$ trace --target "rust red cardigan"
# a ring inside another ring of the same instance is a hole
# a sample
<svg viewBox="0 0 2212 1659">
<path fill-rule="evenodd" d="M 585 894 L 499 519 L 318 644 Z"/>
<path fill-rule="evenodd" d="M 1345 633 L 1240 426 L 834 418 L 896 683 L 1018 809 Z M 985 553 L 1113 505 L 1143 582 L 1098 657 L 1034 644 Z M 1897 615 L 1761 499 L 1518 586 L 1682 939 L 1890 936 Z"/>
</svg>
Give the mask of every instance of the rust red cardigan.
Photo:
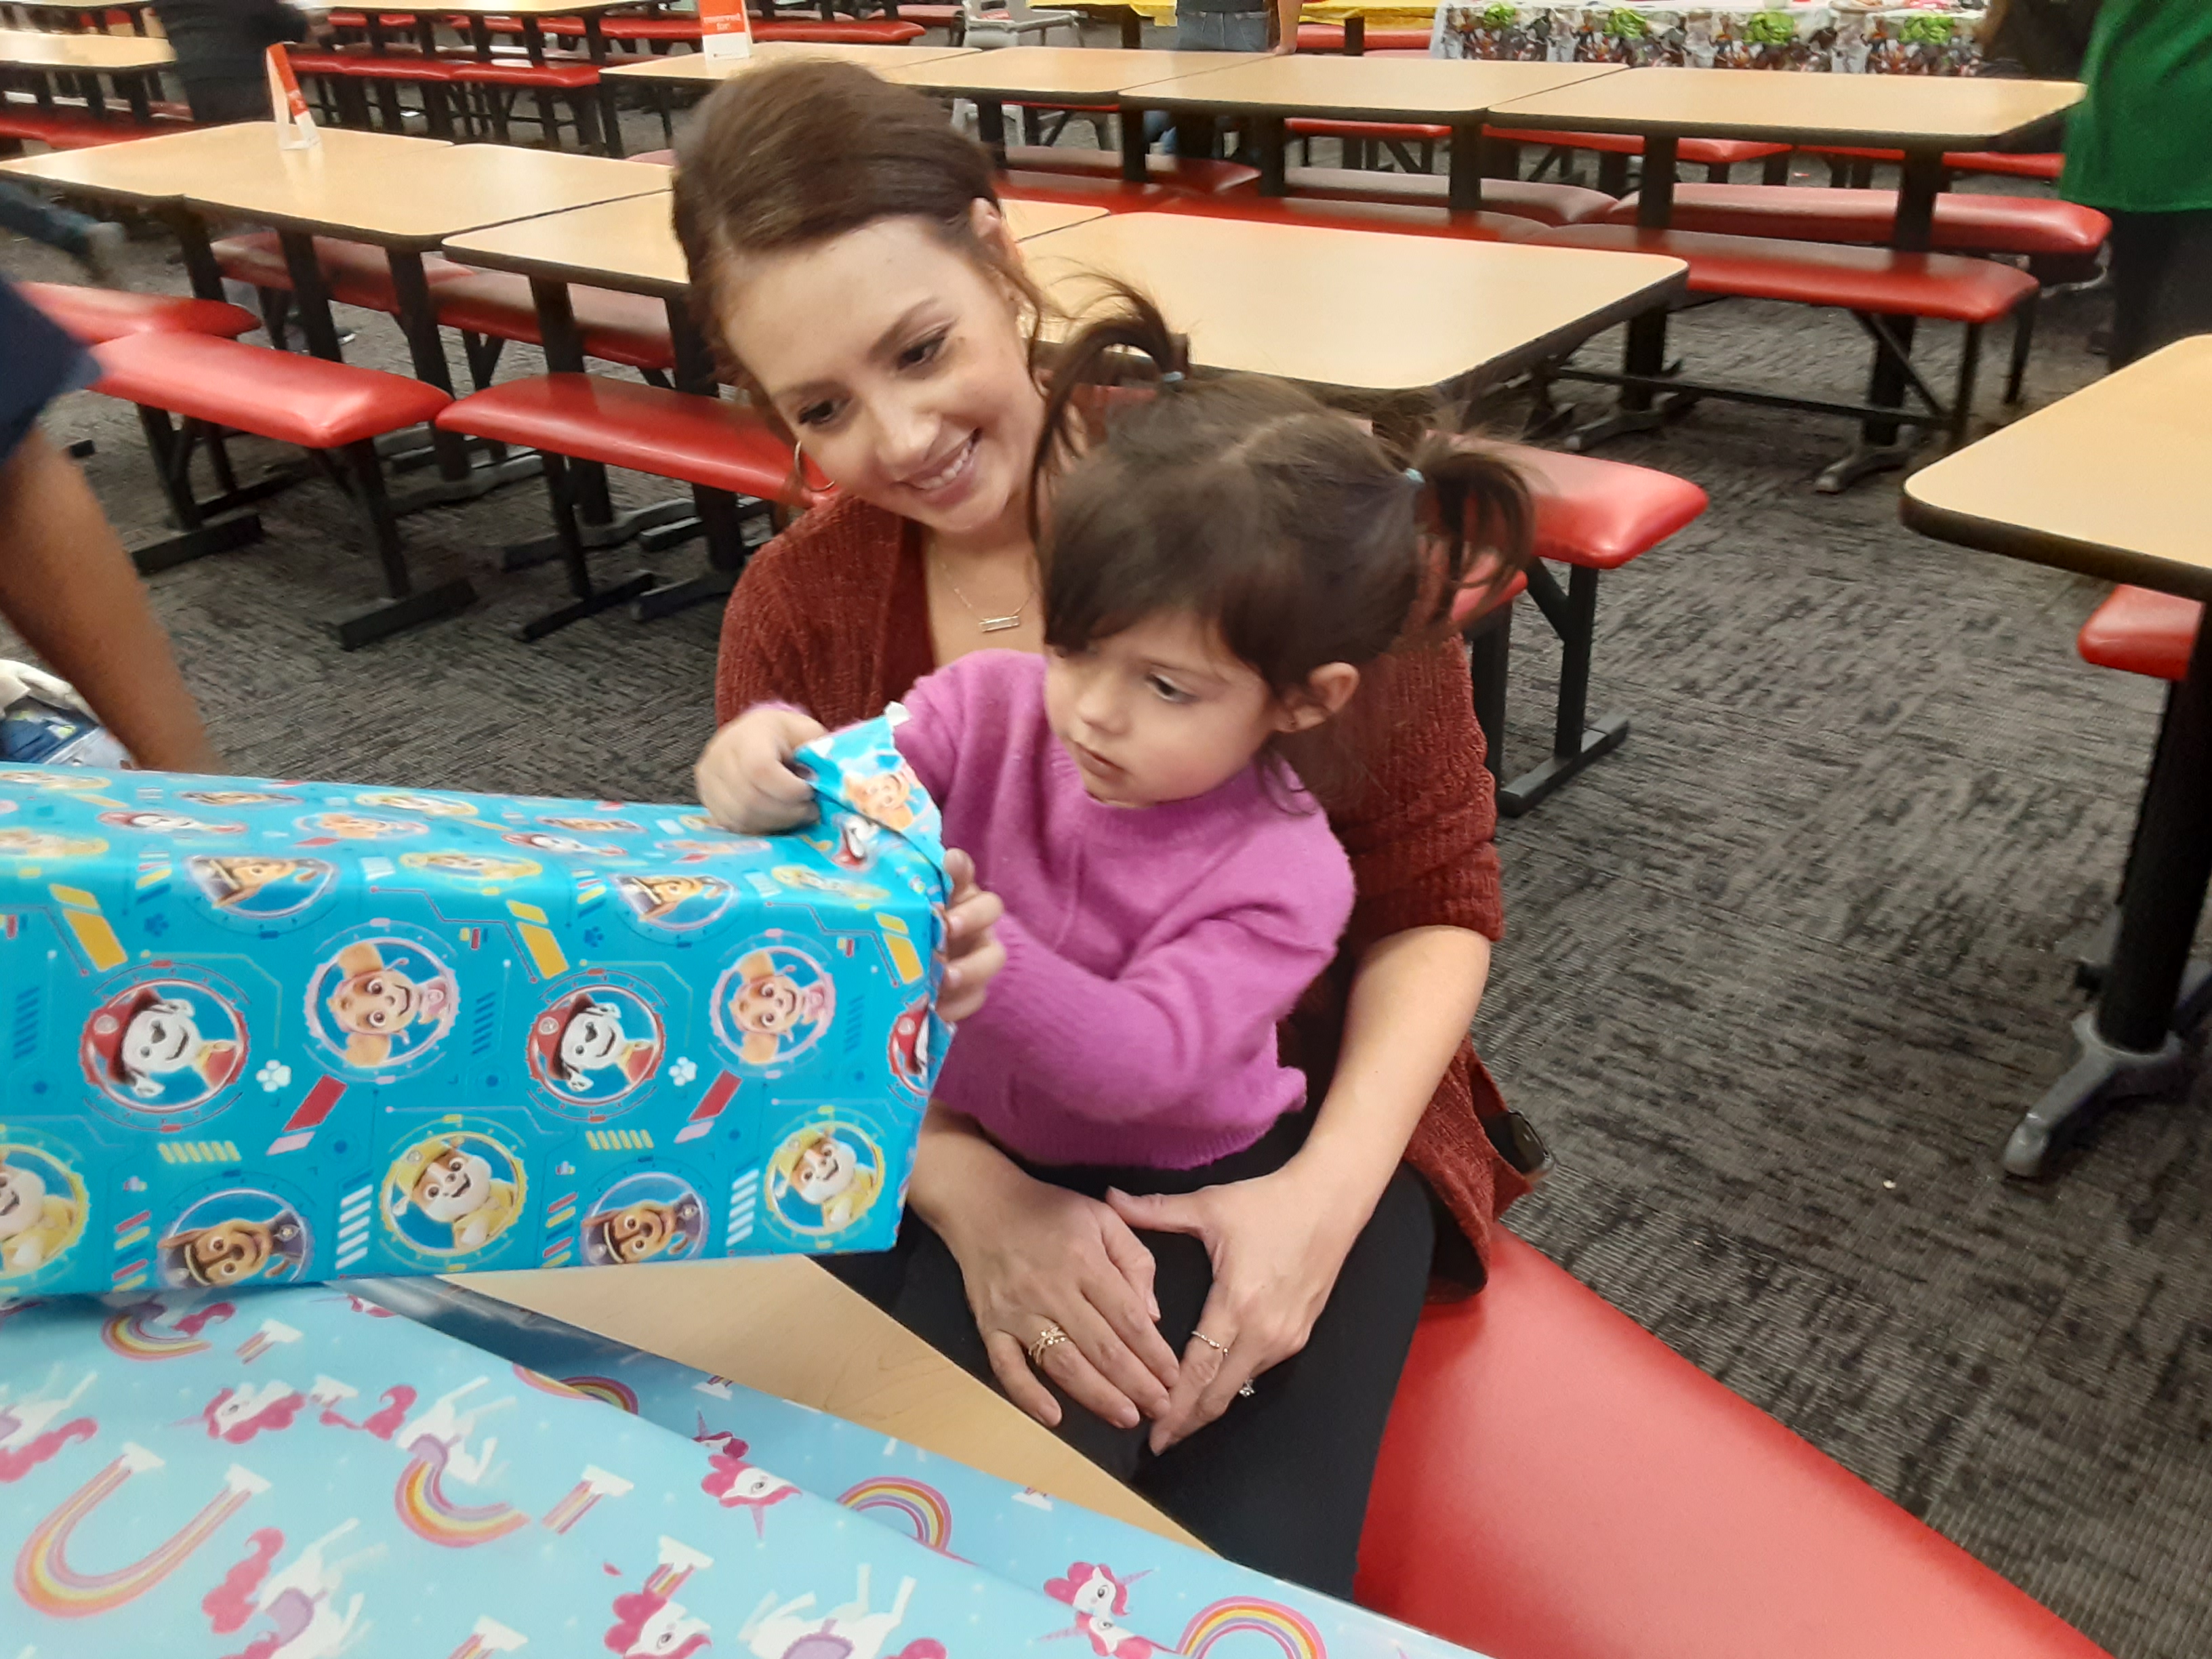
<svg viewBox="0 0 2212 1659">
<path fill-rule="evenodd" d="M 1285 1058 L 1325 1079 L 1332 1068 L 1352 963 L 1368 945 L 1396 932 L 1431 924 L 1466 927 L 1496 940 L 1503 932 L 1493 789 L 1473 709 L 1468 671 L 1457 642 L 1448 641 L 1401 659 L 1360 698 L 1366 774 L 1328 818 L 1354 867 L 1357 901 L 1338 960 L 1283 1028 Z M 815 509 L 756 555 L 732 593 L 722 629 L 717 687 L 718 718 L 725 722 L 761 701 L 784 701 L 805 708 L 831 728 L 873 716 L 935 667 L 919 538 L 907 520 L 852 497 Z M 1486 1257 L 1489 1224 L 1527 1185 L 1493 1149 L 1479 1118 L 1503 1109 L 1496 1085 L 1467 1042 L 1445 1073 L 1406 1155 L 1445 1205 L 1479 1257 Z"/>
</svg>

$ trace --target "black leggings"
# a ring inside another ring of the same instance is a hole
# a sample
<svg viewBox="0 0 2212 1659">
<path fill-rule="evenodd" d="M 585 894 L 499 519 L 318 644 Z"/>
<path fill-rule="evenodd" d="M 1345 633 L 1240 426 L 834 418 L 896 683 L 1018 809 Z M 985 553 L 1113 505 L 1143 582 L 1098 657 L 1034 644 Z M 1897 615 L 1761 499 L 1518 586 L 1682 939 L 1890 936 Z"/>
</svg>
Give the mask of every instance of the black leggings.
<svg viewBox="0 0 2212 1659">
<path fill-rule="evenodd" d="M 1425 1293 L 1436 1225 L 1426 1184 L 1401 1164 L 1348 1257 L 1305 1349 L 1256 1378 L 1255 1397 L 1234 1400 L 1225 1414 L 1157 1457 L 1146 1447 L 1150 1423 L 1126 1431 L 1107 1424 L 1054 1388 L 1064 1413 L 1058 1437 L 1142 1494 L 1220 1553 L 1247 1566 L 1349 1600 L 1368 1496 L 1381 1438 Z M 879 1255 L 825 1258 L 823 1264 L 973 1375 L 997 1386 L 956 1261 L 939 1236 L 909 1212 L 894 1249 Z M 1135 1194 L 1186 1193 L 1279 1169 L 1304 1142 L 1309 1119 L 1287 1115 L 1249 1150 L 1194 1170 L 1031 1167 L 1036 1177 L 1097 1199 L 1111 1186 Z M 1160 1330 L 1178 1355 L 1186 1348 L 1211 1284 L 1210 1263 L 1201 1243 L 1182 1235 L 1139 1234 L 1155 1258 Z"/>
<path fill-rule="evenodd" d="M 2111 274 L 2114 295 L 2114 319 L 2110 363 L 2116 370 L 2178 339 L 2212 331 L 2212 210 L 2154 213 L 2116 211 L 2111 215 Z"/>
</svg>

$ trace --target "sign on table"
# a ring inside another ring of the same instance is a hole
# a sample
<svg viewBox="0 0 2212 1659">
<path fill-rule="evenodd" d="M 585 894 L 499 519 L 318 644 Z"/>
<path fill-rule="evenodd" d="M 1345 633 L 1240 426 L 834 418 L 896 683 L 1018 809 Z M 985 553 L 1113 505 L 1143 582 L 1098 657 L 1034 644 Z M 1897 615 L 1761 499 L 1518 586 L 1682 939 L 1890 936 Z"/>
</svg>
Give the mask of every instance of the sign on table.
<svg viewBox="0 0 2212 1659">
<path fill-rule="evenodd" d="M 1435 50 L 1442 56 L 1480 58 L 1618 63 L 1635 66 L 1683 66 L 1928 75 L 1978 74 L 1982 59 L 1976 35 L 1986 11 L 1980 0 L 1948 5 L 1881 3 L 1876 0 L 1833 0 L 1833 3 L 1773 3 L 1773 0 L 1629 0 L 1629 3 L 1591 4 L 1577 0 L 1446 0 L 1439 6 Z"/>
</svg>

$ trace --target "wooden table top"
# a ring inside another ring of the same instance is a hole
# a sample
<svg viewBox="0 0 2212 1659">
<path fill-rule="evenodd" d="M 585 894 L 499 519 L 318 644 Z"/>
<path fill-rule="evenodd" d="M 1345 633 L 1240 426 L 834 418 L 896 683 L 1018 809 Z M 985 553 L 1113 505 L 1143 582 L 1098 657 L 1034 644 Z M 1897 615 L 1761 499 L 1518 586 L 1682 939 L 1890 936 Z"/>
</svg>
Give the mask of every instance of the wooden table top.
<svg viewBox="0 0 2212 1659">
<path fill-rule="evenodd" d="M 1936 538 L 2212 603 L 2212 515 L 2207 514 L 2204 481 L 2212 476 L 2212 428 L 2203 412 L 2212 397 L 2212 335 L 2179 341 L 1912 474 L 1905 483 L 1900 516 L 1910 527 Z"/>
<path fill-rule="evenodd" d="M 370 167 L 356 165 L 337 150 L 279 151 L 271 137 L 264 153 L 236 167 L 210 171 L 181 191 L 183 200 L 196 209 L 292 229 L 332 234 L 391 247 L 427 248 L 459 232 L 629 196 L 665 194 L 672 170 L 662 165 L 499 144 L 427 145 L 416 151 L 388 153 Z"/>
<path fill-rule="evenodd" d="M 1258 54 L 1033 46 L 1016 46 L 919 65 L 888 77 L 924 90 L 963 96 L 1006 100 L 1089 98 L 1109 103 L 1121 91 L 1151 82 L 1226 69 L 1264 58 Z"/>
<path fill-rule="evenodd" d="M 1436 386 L 1471 374 L 1495 374 L 1559 349 L 1649 306 L 1684 283 L 1687 267 L 1667 258 L 1176 215 L 1130 214 L 1108 216 L 1038 238 L 1024 250 L 1032 270 L 1054 301 L 1073 312 L 1097 297 L 1098 274 L 1123 277 L 1152 295 L 1173 325 L 1189 333 L 1194 361 L 1207 368 L 1263 372 L 1321 386 L 1392 391 Z"/>
<path fill-rule="evenodd" d="M 274 122 L 255 122 L 203 128 L 68 151 L 54 151 L 0 162 L 0 174 L 15 174 L 61 185 L 103 200 L 150 202 L 179 201 L 191 186 L 213 176 L 276 167 L 278 155 Z M 321 128 L 319 166 L 371 178 L 388 163 L 427 149 L 450 149 L 441 141 L 355 130 Z"/>
<path fill-rule="evenodd" d="M 1945 149 L 1984 148 L 2071 106 L 2085 90 L 2077 82 L 1998 78 L 1844 74 L 1805 75 L 1682 68 L 1637 68 L 1504 104 L 1492 111 L 1501 125 L 1604 131 L 1682 134 L 1752 140 L 1893 148 L 1930 146 Z"/>
<path fill-rule="evenodd" d="M 665 198 L 658 195 L 617 200 L 482 229 L 447 239 L 447 252 L 465 262 L 563 282 L 580 283 L 673 299 L 689 293 L 688 272 Z M 1039 235 L 1104 215 L 1105 209 L 1092 205 L 1010 201 L 1003 205 L 1016 239 Z"/>
<path fill-rule="evenodd" d="M 1204 1547 L 1171 1521 L 811 1262 L 802 1258 L 763 1258 L 690 1264 L 564 1269 L 552 1272 L 472 1274 L 454 1282 L 470 1289 L 904 1440 L 918 1447 L 1187 1544 Z"/>
<path fill-rule="evenodd" d="M 601 71 L 605 76 L 630 79 L 684 83 L 718 82 L 767 64 L 800 60 L 829 60 L 850 62 L 895 79 L 906 68 L 945 58 L 975 55 L 975 48 L 920 45 L 886 46 L 776 41 L 757 42 L 750 58 L 712 58 L 702 52 L 646 57 L 642 60 L 609 65 Z"/>
<path fill-rule="evenodd" d="M 0 66 L 114 72 L 156 69 L 173 63 L 173 52 L 165 40 L 129 34 L 60 33 L 33 30 L 0 29 Z"/>
<path fill-rule="evenodd" d="M 1522 62 L 1304 54 L 1253 58 L 1229 69 L 1135 87 L 1125 100 L 1141 106 L 1201 111 L 1264 110 L 1343 118 L 1464 118 L 1479 115 L 1498 105 L 1581 82 L 1622 74 L 1620 66 L 1600 64 Z"/>
</svg>

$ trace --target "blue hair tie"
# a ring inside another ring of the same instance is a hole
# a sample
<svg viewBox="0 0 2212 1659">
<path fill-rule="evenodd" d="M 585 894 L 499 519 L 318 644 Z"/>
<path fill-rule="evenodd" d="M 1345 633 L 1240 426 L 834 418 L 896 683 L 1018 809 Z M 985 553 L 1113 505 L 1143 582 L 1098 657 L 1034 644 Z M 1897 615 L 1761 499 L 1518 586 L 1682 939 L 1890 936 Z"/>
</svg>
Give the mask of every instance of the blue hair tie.
<svg viewBox="0 0 2212 1659">
<path fill-rule="evenodd" d="M 1170 385 L 1182 383 L 1185 377 L 1181 371 L 1170 370 L 1161 373 L 1158 382 L 1162 385 Z"/>
<path fill-rule="evenodd" d="M 1425 482 L 1423 473 L 1416 468 L 1408 466 L 1404 470 L 1403 476 L 1417 488 L 1423 486 Z"/>
</svg>

